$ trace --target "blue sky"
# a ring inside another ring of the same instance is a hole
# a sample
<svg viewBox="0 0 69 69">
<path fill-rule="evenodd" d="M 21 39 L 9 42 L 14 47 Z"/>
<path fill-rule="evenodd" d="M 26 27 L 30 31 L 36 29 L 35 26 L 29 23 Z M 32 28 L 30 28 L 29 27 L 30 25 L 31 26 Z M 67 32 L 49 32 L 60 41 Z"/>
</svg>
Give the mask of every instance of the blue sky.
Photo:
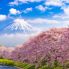
<svg viewBox="0 0 69 69">
<path fill-rule="evenodd" d="M 69 23 L 69 0 L 0 0 L 0 45 L 11 46 L 15 46 L 23 43 L 31 37 L 34 36 L 43 31 L 46 31 L 47 29 L 59 27 L 61 28 L 62 27 L 68 27 Z"/>
</svg>

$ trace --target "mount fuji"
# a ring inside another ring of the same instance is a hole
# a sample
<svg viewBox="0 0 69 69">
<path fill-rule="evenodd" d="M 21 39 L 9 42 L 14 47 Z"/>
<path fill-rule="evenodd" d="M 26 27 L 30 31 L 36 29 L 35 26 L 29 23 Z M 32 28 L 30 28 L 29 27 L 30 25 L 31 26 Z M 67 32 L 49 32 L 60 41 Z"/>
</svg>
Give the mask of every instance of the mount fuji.
<svg viewBox="0 0 69 69">
<path fill-rule="evenodd" d="M 25 33 L 23 34 L 27 33 L 30 33 L 35 32 L 34 28 L 27 22 L 23 19 L 15 19 L 12 24 L 11 24 L 5 28 L 4 27 L 4 32 L 11 33 Z"/>
</svg>

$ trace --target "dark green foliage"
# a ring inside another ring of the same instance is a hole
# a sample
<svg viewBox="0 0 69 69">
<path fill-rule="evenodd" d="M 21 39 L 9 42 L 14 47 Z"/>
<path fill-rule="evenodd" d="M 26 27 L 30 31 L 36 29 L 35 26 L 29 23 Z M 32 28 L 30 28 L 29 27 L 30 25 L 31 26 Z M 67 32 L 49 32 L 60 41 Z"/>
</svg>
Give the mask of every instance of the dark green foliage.
<svg viewBox="0 0 69 69">
<path fill-rule="evenodd" d="M 53 67 L 59 67 L 57 66 L 61 67 L 63 66 L 59 63 L 61 62 L 58 62 L 56 59 L 52 64 Z"/>
<path fill-rule="evenodd" d="M 24 69 L 35 69 L 35 65 L 26 65 L 28 66 L 24 67 Z"/>
<path fill-rule="evenodd" d="M 43 61 L 42 60 L 42 64 L 40 68 L 38 69 L 63 69 L 63 66 L 56 60 L 50 64 L 48 63 L 46 63 Z M 43 62 L 46 64 L 43 65 Z"/>
<path fill-rule="evenodd" d="M 41 62 L 41 66 L 42 66 L 46 65 L 47 61 L 48 60 L 43 59 Z"/>
<path fill-rule="evenodd" d="M 39 68 L 40 69 L 52 69 L 52 67 L 48 65 L 45 65 Z"/>
<path fill-rule="evenodd" d="M 1 57 L 0 55 L 0 59 L 3 59 L 2 55 Z"/>
<path fill-rule="evenodd" d="M 38 69 L 45 69 L 49 68 L 45 66 L 47 65 L 43 66 L 40 68 Z"/>
</svg>

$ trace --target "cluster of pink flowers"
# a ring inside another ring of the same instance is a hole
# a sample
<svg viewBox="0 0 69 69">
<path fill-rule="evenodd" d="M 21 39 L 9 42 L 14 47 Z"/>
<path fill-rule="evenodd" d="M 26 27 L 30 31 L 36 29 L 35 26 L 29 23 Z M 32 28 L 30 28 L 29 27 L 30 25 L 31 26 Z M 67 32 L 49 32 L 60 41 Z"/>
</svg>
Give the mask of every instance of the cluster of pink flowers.
<svg viewBox="0 0 69 69">
<path fill-rule="evenodd" d="M 15 48 L 10 47 L 0 46 L 0 58 L 8 58 L 6 59 L 11 58 L 11 54 L 14 49 Z"/>
<path fill-rule="evenodd" d="M 49 62 L 56 60 L 57 60 L 63 63 L 64 61 L 69 60 L 69 28 L 60 28 L 56 29 L 57 28 L 53 29 L 52 29 L 48 31 L 40 33 L 39 35 L 32 38 L 27 42 L 22 45 L 23 46 L 17 47 L 11 52 L 11 59 L 21 61 L 29 62 L 30 63 L 34 63 L 43 59 L 45 59 Z"/>
</svg>

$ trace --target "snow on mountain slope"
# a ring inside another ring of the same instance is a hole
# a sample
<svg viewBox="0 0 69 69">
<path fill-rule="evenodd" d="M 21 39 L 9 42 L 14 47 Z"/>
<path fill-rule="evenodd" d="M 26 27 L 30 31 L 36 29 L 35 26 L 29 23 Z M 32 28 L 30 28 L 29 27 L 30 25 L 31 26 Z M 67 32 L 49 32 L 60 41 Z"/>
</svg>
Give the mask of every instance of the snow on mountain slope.
<svg viewBox="0 0 69 69">
<path fill-rule="evenodd" d="M 15 19 L 11 25 L 7 26 L 4 30 L 11 33 L 12 32 L 16 33 L 16 32 L 29 33 L 34 31 L 31 25 L 23 19 Z"/>
</svg>

